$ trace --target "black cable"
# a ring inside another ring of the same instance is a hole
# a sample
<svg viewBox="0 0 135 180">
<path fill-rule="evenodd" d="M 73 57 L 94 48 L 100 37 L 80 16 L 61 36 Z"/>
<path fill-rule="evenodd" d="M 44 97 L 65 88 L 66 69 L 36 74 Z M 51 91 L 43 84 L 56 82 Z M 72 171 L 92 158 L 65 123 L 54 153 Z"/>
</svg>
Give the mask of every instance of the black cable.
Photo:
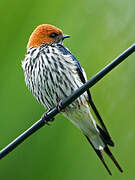
<svg viewBox="0 0 135 180">
<path fill-rule="evenodd" d="M 14 149 L 20 144 L 27 138 L 32 134 L 42 127 L 56 115 L 59 113 L 59 108 L 61 108 L 61 110 L 63 109 L 71 103 L 76 99 L 82 94 L 94 85 L 107 74 L 118 65 L 123 61 L 130 55 L 134 52 L 135 52 L 135 44 L 133 44 L 133 45 L 123 52 L 123 53 L 110 63 L 104 68 L 95 75 L 83 85 L 78 89 L 71 94 L 71 95 L 62 101 L 61 102 L 59 107 L 58 109 L 58 106 L 54 108 L 50 111 L 46 113 L 42 117 L 41 119 L 34 124 L 32 126 L 19 136 L 13 141 L 0 151 L 0 158 L 2 158 L 5 156 Z"/>
</svg>

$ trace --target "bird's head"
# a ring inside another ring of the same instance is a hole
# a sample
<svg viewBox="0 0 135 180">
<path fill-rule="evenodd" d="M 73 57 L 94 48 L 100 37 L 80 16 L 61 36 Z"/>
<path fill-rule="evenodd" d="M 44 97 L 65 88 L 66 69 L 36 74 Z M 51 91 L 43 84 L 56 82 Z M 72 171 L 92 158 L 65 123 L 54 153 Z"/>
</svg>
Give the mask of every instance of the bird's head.
<svg viewBox="0 0 135 180">
<path fill-rule="evenodd" d="M 27 48 L 32 47 L 38 47 L 42 45 L 42 44 L 46 44 L 50 45 L 48 44 L 58 43 L 62 43 L 64 39 L 69 37 L 71 36 L 63 34 L 62 30 L 61 30 L 58 28 L 52 25 L 47 24 L 43 24 L 41 25 L 40 25 L 35 29 L 31 35 L 28 43 Z"/>
</svg>

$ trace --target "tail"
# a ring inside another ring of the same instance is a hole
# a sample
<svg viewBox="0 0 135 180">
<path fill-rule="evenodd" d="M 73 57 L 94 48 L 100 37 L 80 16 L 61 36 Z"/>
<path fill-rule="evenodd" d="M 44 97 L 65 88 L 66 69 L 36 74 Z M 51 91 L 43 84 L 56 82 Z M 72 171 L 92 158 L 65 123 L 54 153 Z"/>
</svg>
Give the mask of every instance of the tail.
<svg viewBox="0 0 135 180">
<path fill-rule="evenodd" d="M 102 150 L 96 149 L 92 143 L 90 139 L 86 134 L 85 137 L 86 137 L 88 141 L 91 145 L 98 156 L 102 162 L 107 171 L 108 171 L 109 175 L 113 175 L 112 174 L 110 170 L 105 162 L 103 157 L 102 154 Z M 109 156 L 114 163 L 116 167 L 117 167 L 120 172 L 124 172 L 123 171 L 119 164 L 118 163 L 109 149 L 106 142 L 104 141 L 103 137 L 101 137 L 103 141 L 105 144 L 105 145 L 104 149 L 103 149 L 105 153 Z"/>
</svg>

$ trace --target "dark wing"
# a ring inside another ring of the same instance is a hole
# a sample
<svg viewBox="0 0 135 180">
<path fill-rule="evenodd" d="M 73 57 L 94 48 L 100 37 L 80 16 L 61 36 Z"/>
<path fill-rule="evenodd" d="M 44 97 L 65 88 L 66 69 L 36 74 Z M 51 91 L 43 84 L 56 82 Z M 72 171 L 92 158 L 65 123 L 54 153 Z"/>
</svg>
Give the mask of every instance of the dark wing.
<svg viewBox="0 0 135 180">
<path fill-rule="evenodd" d="M 100 133 L 107 144 L 111 146 L 115 146 L 114 145 L 113 141 L 112 141 L 108 131 L 98 111 L 92 99 L 90 91 L 88 89 L 87 93 L 88 95 L 88 99 L 89 103 L 93 110 L 101 126 L 101 127 L 97 125 L 98 129 L 100 132 Z M 76 62 L 78 74 L 80 78 L 84 85 L 85 82 L 86 84 L 86 78 L 84 77 L 86 77 L 85 73 L 82 68 L 78 60 L 73 56 L 71 52 L 66 49 L 63 45 L 60 44 L 58 45 L 59 49 L 62 53 L 67 55 L 67 54 L 71 55 L 72 59 Z"/>
</svg>

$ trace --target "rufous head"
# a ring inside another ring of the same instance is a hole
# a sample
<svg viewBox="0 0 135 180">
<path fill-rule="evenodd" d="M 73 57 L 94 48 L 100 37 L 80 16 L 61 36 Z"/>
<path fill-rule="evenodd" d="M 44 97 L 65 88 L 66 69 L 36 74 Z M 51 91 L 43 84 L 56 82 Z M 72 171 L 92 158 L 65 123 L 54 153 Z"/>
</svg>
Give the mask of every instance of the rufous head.
<svg viewBox="0 0 135 180">
<path fill-rule="evenodd" d="M 63 34 L 62 30 L 61 30 L 58 28 L 52 25 L 47 24 L 43 24 L 41 25 L 40 25 L 34 30 L 29 39 L 29 41 L 27 47 L 27 48 L 32 47 L 39 47 L 43 44 L 61 43 L 64 39 L 69 37 L 71 36 Z"/>
</svg>

